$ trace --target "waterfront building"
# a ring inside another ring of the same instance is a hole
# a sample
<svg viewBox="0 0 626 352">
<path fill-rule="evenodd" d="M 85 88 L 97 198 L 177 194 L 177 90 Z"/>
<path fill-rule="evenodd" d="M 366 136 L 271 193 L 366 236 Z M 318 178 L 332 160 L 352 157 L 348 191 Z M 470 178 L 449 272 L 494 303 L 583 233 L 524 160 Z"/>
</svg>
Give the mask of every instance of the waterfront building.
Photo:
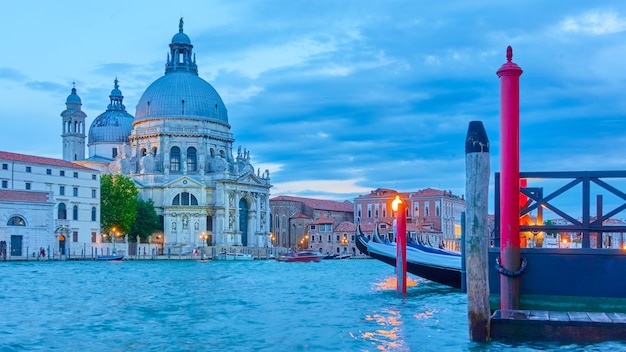
<svg viewBox="0 0 626 352">
<path fill-rule="evenodd" d="M 18 259 L 40 255 L 43 248 L 47 255 L 61 256 L 88 254 L 101 242 L 100 229 L 100 172 L 68 161 L 0 151 L 0 255 Z M 80 156 L 79 151 L 72 155 Z"/>
<path fill-rule="evenodd" d="M 302 197 L 286 196 L 278 196 L 270 199 L 271 219 L 272 219 L 271 230 L 274 245 L 291 248 L 298 248 L 303 240 L 308 241 L 306 237 L 309 233 L 310 229 L 310 225 L 317 225 L 319 221 L 323 221 L 319 225 L 323 226 L 324 232 L 332 232 L 335 227 L 344 221 L 352 222 L 354 217 L 353 208 L 353 203 L 346 200 L 342 202 Z M 319 232 L 319 228 L 314 229 Z"/>
<path fill-rule="evenodd" d="M 362 258 L 369 258 L 366 254 L 361 253 L 356 246 L 356 229 L 357 225 L 350 221 L 343 221 L 338 224 L 334 224 L 332 219 L 320 218 L 309 225 L 309 229 L 308 248 L 324 255 L 339 257 Z"/>
<path fill-rule="evenodd" d="M 132 179 L 138 188 L 140 200 L 152 199 L 163 224 L 164 253 L 185 253 L 205 243 L 220 246 L 265 246 L 269 244 L 269 190 L 271 186 L 269 171 L 254 170 L 248 150 L 239 148 L 234 158 L 233 153 L 234 138 L 231 132 L 226 106 L 215 89 L 198 75 L 198 68 L 190 39 L 184 32 L 181 18 L 178 32 L 174 35 L 169 45 L 164 75 L 149 85 L 137 103 L 135 116 L 128 114 L 123 103 L 123 96 L 116 77 L 107 110 L 96 118 L 89 128 L 88 157 L 81 159 L 78 151 L 84 144 L 84 114 L 78 113 L 80 98 L 72 97 L 73 113 L 63 113 L 64 125 L 63 143 L 65 159 L 112 174 L 120 174 Z"/>
<path fill-rule="evenodd" d="M 364 233 L 377 226 L 381 236 L 393 240 L 391 236 L 395 214 L 392 209 L 391 204 L 397 195 L 406 202 L 407 231 L 411 237 L 416 238 L 420 236 L 422 240 L 438 246 L 442 241 L 450 248 L 460 240 L 461 230 L 461 215 L 465 210 L 465 201 L 463 196 L 455 195 L 450 191 L 428 188 L 413 192 L 400 192 L 391 189 L 379 188 L 366 195 L 362 195 L 354 199 L 354 222 L 361 222 Z"/>
</svg>

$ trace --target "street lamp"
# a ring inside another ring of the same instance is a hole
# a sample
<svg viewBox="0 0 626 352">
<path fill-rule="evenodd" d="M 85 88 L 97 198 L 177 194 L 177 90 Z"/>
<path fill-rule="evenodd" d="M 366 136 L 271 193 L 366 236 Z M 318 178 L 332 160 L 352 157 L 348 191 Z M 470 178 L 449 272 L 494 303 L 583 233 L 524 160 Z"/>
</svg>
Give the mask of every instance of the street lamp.
<svg viewBox="0 0 626 352">
<path fill-rule="evenodd" d="M 396 214 L 396 261 L 397 283 L 397 292 L 400 292 L 406 296 L 406 221 L 406 215 L 405 204 L 397 194 L 395 198 L 392 202 L 392 208 Z"/>
<path fill-rule="evenodd" d="M 209 237 L 204 231 L 199 235 L 199 239 L 200 239 L 202 244 L 201 255 L 201 260 L 204 260 L 204 249 L 207 243 Z"/>
</svg>

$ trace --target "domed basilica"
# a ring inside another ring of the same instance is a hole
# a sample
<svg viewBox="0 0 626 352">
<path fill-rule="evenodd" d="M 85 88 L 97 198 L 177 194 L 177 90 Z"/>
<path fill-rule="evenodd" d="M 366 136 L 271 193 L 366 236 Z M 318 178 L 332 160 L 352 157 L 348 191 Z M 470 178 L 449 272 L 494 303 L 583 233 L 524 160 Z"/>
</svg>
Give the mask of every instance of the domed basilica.
<svg viewBox="0 0 626 352">
<path fill-rule="evenodd" d="M 107 110 L 94 119 L 89 129 L 87 146 L 89 155 L 85 158 L 85 113 L 81 111 L 82 103 L 74 87 L 66 102 L 66 110 L 61 113 L 63 120 L 63 159 L 106 173 L 121 174 L 132 179 L 138 188 L 140 199 L 152 199 L 164 225 L 164 247 L 172 253 L 184 252 L 203 244 L 202 235 L 208 235 L 208 244 L 220 246 L 269 246 L 269 196 L 270 182 L 269 171 L 255 171 L 250 161 L 250 151 L 239 149 L 233 158 L 233 139 L 225 105 L 217 91 L 207 82 L 199 77 L 193 47 L 189 38 L 183 31 L 183 22 L 181 18 L 178 31 L 170 43 L 164 75 L 156 80 L 145 90 L 136 107 L 135 117 L 127 113 L 116 77 Z"/>
</svg>

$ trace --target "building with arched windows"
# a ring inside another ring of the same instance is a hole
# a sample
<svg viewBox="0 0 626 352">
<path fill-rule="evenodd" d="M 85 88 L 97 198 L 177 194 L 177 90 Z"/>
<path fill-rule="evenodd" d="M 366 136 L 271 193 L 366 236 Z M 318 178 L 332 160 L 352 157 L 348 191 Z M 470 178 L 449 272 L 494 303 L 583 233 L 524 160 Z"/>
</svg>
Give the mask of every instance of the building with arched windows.
<svg viewBox="0 0 626 352">
<path fill-rule="evenodd" d="M 187 252 L 207 241 L 210 245 L 227 246 L 261 246 L 272 245 L 269 236 L 269 196 L 270 182 L 269 171 L 255 170 L 250 161 L 250 152 L 240 147 L 233 157 L 233 137 L 226 107 L 217 91 L 199 76 L 191 39 L 183 31 L 183 22 L 181 18 L 178 32 L 174 35 L 169 46 L 164 75 L 149 85 L 137 103 L 135 116 L 128 114 L 123 103 L 123 96 L 116 77 L 107 110 L 96 118 L 89 128 L 88 157 L 80 159 L 77 150 L 84 147 L 84 134 L 85 115 L 80 113 L 79 97 L 68 98 L 68 109 L 63 114 L 63 144 L 65 160 L 108 173 L 125 175 L 135 181 L 141 199 L 152 199 L 163 223 L 165 240 L 164 250 L 171 253 Z"/>
<path fill-rule="evenodd" d="M 0 151 L 0 258 L 21 259 L 28 257 L 40 257 L 42 248 L 48 256 L 59 258 L 70 256 L 92 256 L 99 247 L 96 243 L 100 233 L 100 172 L 63 160 Z"/>
</svg>

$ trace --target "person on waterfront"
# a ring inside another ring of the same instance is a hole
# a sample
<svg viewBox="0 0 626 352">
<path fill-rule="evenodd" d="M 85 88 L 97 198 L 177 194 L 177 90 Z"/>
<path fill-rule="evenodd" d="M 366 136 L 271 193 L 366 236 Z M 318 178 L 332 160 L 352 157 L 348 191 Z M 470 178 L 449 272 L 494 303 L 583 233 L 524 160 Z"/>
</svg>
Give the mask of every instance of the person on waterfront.
<svg viewBox="0 0 626 352">
<path fill-rule="evenodd" d="M 40 257 L 45 258 L 46 254 L 46 252 L 44 248 L 42 247 L 40 247 Z"/>
</svg>

